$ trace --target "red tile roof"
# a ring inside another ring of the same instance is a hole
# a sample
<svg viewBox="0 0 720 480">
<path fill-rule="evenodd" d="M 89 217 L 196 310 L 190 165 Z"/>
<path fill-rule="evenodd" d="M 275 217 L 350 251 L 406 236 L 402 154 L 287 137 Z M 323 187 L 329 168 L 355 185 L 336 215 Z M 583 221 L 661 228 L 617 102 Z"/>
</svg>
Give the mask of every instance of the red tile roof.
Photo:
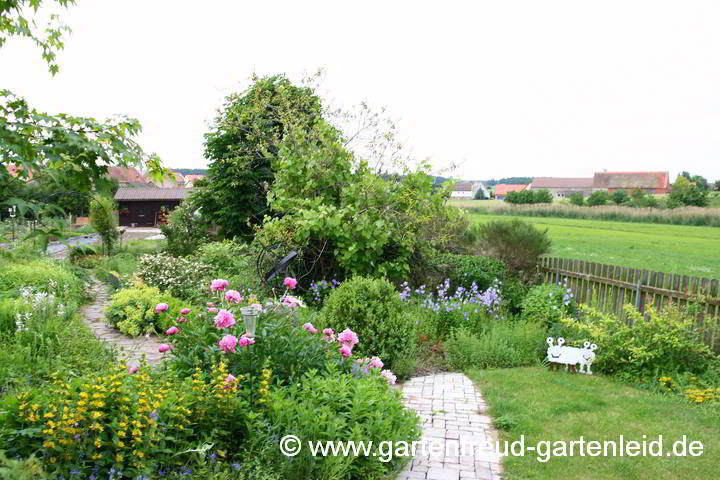
<svg viewBox="0 0 720 480">
<path fill-rule="evenodd" d="M 594 178 L 566 178 L 544 177 L 540 178 L 535 178 L 531 184 L 531 188 L 535 189 L 552 188 L 583 189 L 589 189 L 593 187 Z"/>
<path fill-rule="evenodd" d="M 623 189 L 637 189 L 641 188 L 646 189 L 663 189 L 669 187 L 669 172 L 600 172 L 594 174 L 594 188 Z"/>
<path fill-rule="evenodd" d="M 130 167 L 108 167 L 108 175 L 112 178 L 116 180 L 120 183 L 143 183 L 148 184 L 149 180 L 139 172 L 136 168 Z"/>
<path fill-rule="evenodd" d="M 529 186 L 525 184 L 516 185 L 506 184 L 497 184 L 495 187 L 495 196 L 501 195 L 505 195 L 510 192 L 517 191 L 521 191 L 526 189 Z"/>
</svg>

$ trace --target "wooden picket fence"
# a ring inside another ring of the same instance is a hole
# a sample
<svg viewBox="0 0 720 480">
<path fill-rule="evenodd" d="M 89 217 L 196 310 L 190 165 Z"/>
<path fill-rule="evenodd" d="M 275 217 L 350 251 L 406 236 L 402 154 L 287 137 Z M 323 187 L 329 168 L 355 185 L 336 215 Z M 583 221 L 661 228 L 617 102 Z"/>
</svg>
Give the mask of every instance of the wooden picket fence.
<svg viewBox="0 0 720 480">
<path fill-rule="evenodd" d="M 547 283 L 567 283 L 572 290 L 578 303 L 591 305 L 596 308 L 619 315 L 624 317 L 624 306 L 628 304 L 633 305 L 638 311 L 644 312 L 649 305 L 659 312 L 670 302 L 686 308 L 690 302 L 704 304 L 704 314 L 697 315 L 696 326 L 703 334 L 707 344 L 718 352 L 720 348 L 720 280 L 696 277 L 624 267 L 572 259 L 552 257 L 542 257 L 539 268 Z"/>
</svg>

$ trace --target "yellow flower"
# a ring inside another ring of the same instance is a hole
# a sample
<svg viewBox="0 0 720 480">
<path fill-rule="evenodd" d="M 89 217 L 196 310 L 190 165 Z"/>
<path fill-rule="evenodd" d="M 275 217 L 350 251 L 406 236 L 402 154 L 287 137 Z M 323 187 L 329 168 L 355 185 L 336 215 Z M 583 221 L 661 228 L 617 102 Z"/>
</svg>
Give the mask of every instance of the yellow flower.
<svg viewBox="0 0 720 480">
<path fill-rule="evenodd" d="M 91 457 L 92 459 L 97 460 L 102 458 L 104 456 L 101 454 L 93 454 Z"/>
<path fill-rule="evenodd" d="M 143 458 L 144 456 L 144 452 L 136 450 L 132 453 L 139 458 Z"/>
<path fill-rule="evenodd" d="M 126 436 L 126 432 L 122 430 L 117 432 L 118 437 L 124 438 Z"/>
<path fill-rule="evenodd" d="M 47 448 L 53 448 L 55 446 L 54 442 L 50 441 L 45 441 L 43 444 L 44 447 Z"/>
<path fill-rule="evenodd" d="M 119 440 L 119 441 L 116 442 L 116 446 L 119 448 L 123 448 L 125 446 L 124 442 Z"/>
<path fill-rule="evenodd" d="M 115 459 L 116 462 L 123 462 L 124 456 L 120 454 L 116 454 Z"/>
<path fill-rule="evenodd" d="M 44 418 L 53 418 L 54 416 L 54 414 L 50 412 L 48 412 L 43 415 Z"/>
<path fill-rule="evenodd" d="M 93 411 L 91 414 L 91 418 L 93 419 L 97 419 L 103 416 L 103 413 L 98 411 Z"/>
<path fill-rule="evenodd" d="M 101 448 L 102 444 L 102 442 L 100 438 L 96 438 L 95 443 L 96 448 Z"/>
</svg>

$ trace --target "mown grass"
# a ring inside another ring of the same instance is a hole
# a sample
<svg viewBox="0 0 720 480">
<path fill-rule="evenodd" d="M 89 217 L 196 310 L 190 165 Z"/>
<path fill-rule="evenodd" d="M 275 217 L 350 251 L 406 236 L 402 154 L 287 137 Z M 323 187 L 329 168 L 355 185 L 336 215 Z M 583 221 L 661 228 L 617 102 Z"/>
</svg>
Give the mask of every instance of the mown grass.
<svg viewBox="0 0 720 480">
<path fill-rule="evenodd" d="M 720 463 L 720 410 L 715 406 L 695 406 L 679 398 L 642 391 L 599 376 L 574 375 L 563 372 L 550 372 L 540 367 L 492 370 L 472 370 L 467 373 L 476 383 L 490 406 L 490 413 L 499 429 L 503 440 L 516 441 L 525 435 L 525 445 L 535 445 L 537 441 L 580 440 L 618 440 L 621 434 L 627 440 L 654 440 L 662 434 L 664 452 L 670 450 L 673 442 L 687 436 L 688 441 L 701 441 L 704 447 L 702 455 L 694 457 L 653 457 L 649 456 L 621 457 L 589 456 L 553 457 L 541 463 L 533 452 L 523 457 L 508 456 L 504 461 L 505 473 L 503 477 L 509 480 L 529 479 L 538 480 L 611 480 L 678 479 L 689 480 L 718 478 L 717 468 Z"/>
<path fill-rule="evenodd" d="M 548 231 L 553 243 L 550 254 L 554 256 L 681 274 L 699 277 L 720 278 L 720 229 L 709 227 L 683 226 L 553 218 L 493 216 L 493 215 L 471 214 L 471 220 L 477 222 L 515 218 L 520 218 Z"/>
</svg>

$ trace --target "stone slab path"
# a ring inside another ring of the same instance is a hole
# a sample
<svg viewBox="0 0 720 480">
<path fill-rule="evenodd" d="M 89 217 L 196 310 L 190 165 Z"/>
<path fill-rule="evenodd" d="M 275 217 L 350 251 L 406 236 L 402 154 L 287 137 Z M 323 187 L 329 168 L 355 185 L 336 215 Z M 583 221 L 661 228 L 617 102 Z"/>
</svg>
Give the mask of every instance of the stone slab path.
<svg viewBox="0 0 720 480">
<path fill-rule="evenodd" d="M 97 337 L 113 346 L 118 348 L 120 357 L 124 360 L 127 365 L 139 364 L 144 355 L 149 363 L 154 364 L 162 360 L 163 354 L 158 351 L 158 347 L 162 342 L 155 336 L 130 337 L 118 331 L 105 322 L 105 309 L 109 304 L 110 294 L 107 287 L 93 276 L 91 280 L 90 294 L 93 299 L 92 303 L 83 307 L 81 311 L 85 322 Z"/>
<path fill-rule="evenodd" d="M 417 411 L 422 423 L 423 435 L 421 442 L 424 448 L 418 447 L 411 462 L 396 480 L 413 480 L 417 479 L 438 480 L 502 480 L 502 458 L 484 447 L 489 442 L 494 446 L 498 438 L 497 431 L 493 428 L 491 419 L 486 413 L 488 406 L 470 379 L 461 373 L 440 373 L 411 379 L 401 386 L 406 406 Z"/>
</svg>

